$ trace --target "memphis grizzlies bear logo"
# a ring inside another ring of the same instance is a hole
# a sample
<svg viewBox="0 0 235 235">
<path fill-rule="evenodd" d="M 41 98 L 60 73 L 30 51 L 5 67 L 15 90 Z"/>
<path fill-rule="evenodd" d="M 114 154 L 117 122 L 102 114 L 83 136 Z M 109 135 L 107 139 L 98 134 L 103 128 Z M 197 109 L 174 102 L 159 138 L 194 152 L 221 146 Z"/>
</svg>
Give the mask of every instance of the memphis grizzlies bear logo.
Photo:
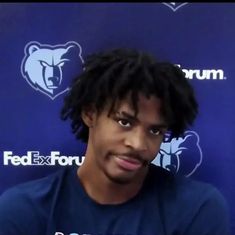
<svg viewBox="0 0 235 235">
<path fill-rule="evenodd" d="M 201 165 L 203 157 L 201 148 L 199 143 L 200 141 L 199 136 L 196 132 L 192 131 L 186 131 L 183 137 L 175 138 L 170 139 L 168 135 L 161 145 L 160 150 L 157 156 L 153 161 L 154 164 L 162 167 L 169 171 L 187 176 L 191 176 L 197 169 Z"/>
<path fill-rule="evenodd" d="M 21 72 L 23 76 L 30 86 L 34 89 L 48 96 L 52 99 L 54 99 L 65 92 L 69 90 L 69 81 L 74 74 L 76 69 L 75 64 L 78 69 L 79 65 L 77 62 L 78 60 L 80 64 L 83 63 L 82 52 L 81 46 L 77 42 L 71 41 L 65 44 L 61 45 L 51 45 L 41 44 L 38 42 L 32 41 L 27 44 L 24 51 L 25 55 L 22 61 L 21 68 Z"/>
</svg>

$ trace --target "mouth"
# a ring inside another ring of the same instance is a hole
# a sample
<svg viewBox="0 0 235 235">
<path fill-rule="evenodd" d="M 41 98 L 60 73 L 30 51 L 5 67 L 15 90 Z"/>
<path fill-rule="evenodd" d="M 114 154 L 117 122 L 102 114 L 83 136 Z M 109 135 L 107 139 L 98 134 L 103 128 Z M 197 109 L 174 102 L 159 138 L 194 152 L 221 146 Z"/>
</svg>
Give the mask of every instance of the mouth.
<svg viewBox="0 0 235 235">
<path fill-rule="evenodd" d="M 115 162 L 116 162 L 118 166 L 124 170 L 129 171 L 135 171 L 139 169 L 143 166 L 143 161 L 142 161 L 139 159 L 125 155 L 114 155 Z"/>
</svg>

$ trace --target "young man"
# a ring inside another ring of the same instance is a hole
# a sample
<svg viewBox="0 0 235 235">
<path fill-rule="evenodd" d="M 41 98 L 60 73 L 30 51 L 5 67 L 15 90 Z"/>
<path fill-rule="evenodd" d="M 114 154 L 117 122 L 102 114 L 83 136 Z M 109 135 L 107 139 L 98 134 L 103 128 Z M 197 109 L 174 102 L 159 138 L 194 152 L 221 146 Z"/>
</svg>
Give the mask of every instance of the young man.
<svg viewBox="0 0 235 235">
<path fill-rule="evenodd" d="M 0 235 L 228 235 L 229 231 L 227 206 L 223 197 L 213 186 L 173 174 L 151 163 L 159 151 L 161 143 L 166 133 L 174 137 L 180 136 L 193 122 L 197 113 L 197 104 L 192 88 L 180 68 L 170 63 L 156 61 L 153 57 L 145 53 L 128 49 L 117 49 L 95 54 L 87 58 L 82 74 L 75 80 L 66 98 L 62 112 L 62 119 L 70 119 L 73 132 L 78 138 L 88 143 L 84 163 L 79 167 L 65 168 L 59 172 L 47 177 L 15 187 L 3 194 L 0 200 Z"/>
</svg>

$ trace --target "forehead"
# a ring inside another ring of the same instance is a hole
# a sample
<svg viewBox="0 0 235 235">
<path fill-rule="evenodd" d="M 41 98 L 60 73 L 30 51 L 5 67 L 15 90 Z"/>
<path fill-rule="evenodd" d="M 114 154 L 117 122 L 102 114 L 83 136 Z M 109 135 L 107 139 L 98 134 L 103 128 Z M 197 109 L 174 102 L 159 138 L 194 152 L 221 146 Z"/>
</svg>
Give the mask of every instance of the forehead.
<svg viewBox="0 0 235 235">
<path fill-rule="evenodd" d="M 160 99 L 155 96 L 146 97 L 145 95 L 141 94 L 138 95 L 137 110 L 134 109 L 132 101 L 130 96 L 124 99 L 117 102 L 113 110 L 115 112 L 117 112 L 121 114 L 124 112 L 136 117 L 138 120 L 142 120 L 153 123 L 160 122 L 162 123 L 164 120 L 162 114 L 162 103 Z"/>
</svg>

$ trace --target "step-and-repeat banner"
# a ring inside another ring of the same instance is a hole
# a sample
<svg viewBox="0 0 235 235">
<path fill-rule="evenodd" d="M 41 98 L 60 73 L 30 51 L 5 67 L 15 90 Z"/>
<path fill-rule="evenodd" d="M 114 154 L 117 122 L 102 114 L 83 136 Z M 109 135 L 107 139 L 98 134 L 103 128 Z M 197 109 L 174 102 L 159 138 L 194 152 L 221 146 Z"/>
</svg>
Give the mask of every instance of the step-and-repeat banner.
<svg viewBox="0 0 235 235">
<path fill-rule="evenodd" d="M 82 164 L 86 145 L 76 140 L 71 131 L 70 124 L 60 120 L 60 112 L 64 98 L 74 77 L 80 72 L 84 57 L 89 54 L 104 49 L 123 47 L 137 48 L 148 51 L 163 60 L 169 60 L 181 67 L 194 88 L 199 101 L 200 109 L 199 115 L 194 125 L 184 133 L 186 137 L 164 142 L 154 163 L 177 173 L 213 184 L 221 191 L 228 203 L 230 209 L 232 230 L 235 235 L 235 186 L 234 182 L 235 174 L 235 69 L 235 3 L 188 3 L 161 3 L 0 3 L 0 83 L 0 193 L 13 186 L 23 182 L 45 176 L 65 166 L 75 164 Z"/>
</svg>

